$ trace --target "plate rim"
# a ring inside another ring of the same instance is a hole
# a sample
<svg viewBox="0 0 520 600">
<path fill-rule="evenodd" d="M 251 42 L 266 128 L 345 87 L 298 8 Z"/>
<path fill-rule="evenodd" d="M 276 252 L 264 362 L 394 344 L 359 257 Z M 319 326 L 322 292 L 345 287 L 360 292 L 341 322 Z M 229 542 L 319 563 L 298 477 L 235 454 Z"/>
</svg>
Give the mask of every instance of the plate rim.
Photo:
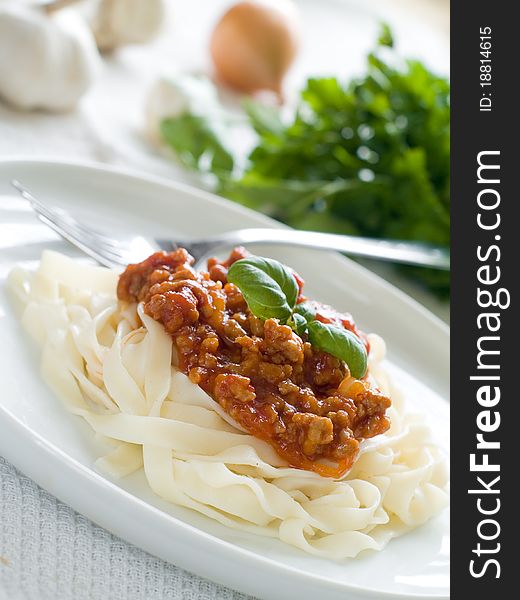
<svg viewBox="0 0 520 600">
<path fill-rule="evenodd" d="M 154 174 L 131 167 L 110 164 L 92 160 L 77 160 L 57 157 L 53 158 L 34 156 L 30 155 L 24 156 L 14 155 L 12 158 L 4 159 L 0 158 L 0 168 L 7 165 L 32 166 L 42 166 L 46 165 L 55 166 L 63 166 L 120 175 L 127 178 L 143 180 L 153 184 L 181 191 L 198 197 L 204 200 L 227 207 L 232 206 L 237 210 L 249 216 L 253 215 L 257 218 L 261 218 L 270 227 L 282 229 L 292 229 L 292 228 L 272 218 L 257 211 L 225 198 L 213 192 L 196 187 L 188 183 L 169 179 L 163 176 Z M 419 302 L 393 284 L 364 266 L 335 251 L 324 251 L 341 257 L 349 263 L 351 268 L 388 289 L 392 293 L 398 296 L 400 300 L 410 305 L 449 336 L 450 328 L 448 324 Z"/>
<path fill-rule="evenodd" d="M 100 489 L 107 498 L 123 500 L 126 510 L 144 510 L 157 527 L 164 522 L 173 522 L 184 534 L 192 537 L 198 547 L 204 546 L 204 551 L 218 557 L 222 564 L 233 565 L 236 569 L 221 570 L 220 574 L 240 570 L 241 564 L 252 572 L 261 564 L 282 579 L 285 585 L 297 584 L 332 598 L 339 593 L 354 593 L 360 598 L 383 598 L 391 600 L 419 598 L 423 600 L 438 600 L 450 597 L 443 594 L 423 594 L 419 592 L 397 592 L 369 589 L 346 582 L 338 582 L 316 574 L 311 574 L 285 563 L 280 563 L 217 537 L 155 507 L 125 490 L 67 454 L 21 421 L 0 403 L 0 440 L 8 440 L 12 443 L 2 444 L 2 454 L 13 464 L 42 487 L 48 490 L 45 473 L 30 464 L 33 453 L 45 450 L 51 462 L 46 470 L 47 475 L 51 470 L 56 483 L 66 469 L 80 487 L 89 487 L 93 491 Z M 96 161 L 14 156 L 10 159 L 0 159 L 0 169 L 10 165 L 27 168 L 51 166 L 56 167 L 61 166 L 125 177 L 196 196 L 211 203 L 228 207 L 231 203 L 233 208 L 244 214 L 262 218 L 268 226 L 283 228 L 282 224 L 253 210 L 196 187 L 160 176 L 142 172 L 137 169 L 102 163 Z M 78 501 L 64 489 L 58 493 L 53 490 L 48 492 L 107 530 L 167 562 L 172 562 L 148 547 L 145 540 L 132 541 L 139 537 L 121 530 L 121 525 L 105 524 L 95 510 L 89 510 L 86 502 Z M 351 267 L 381 285 L 432 323 L 449 341 L 449 326 L 425 307 L 392 284 L 364 267 L 346 258 Z M 242 584 L 229 583 L 229 578 L 221 578 L 215 569 L 199 562 L 198 575 L 242 591 L 246 589 Z M 246 593 L 272 598 L 272 587 L 262 584 L 264 589 L 258 589 L 259 579 L 255 579 L 254 589 L 250 588 Z M 174 564 L 190 571 L 192 567 L 187 566 L 180 551 Z M 12 449 L 20 450 L 19 442 L 24 437 L 23 453 L 16 453 Z M 55 483 L 54 488 L 59 488 L 61 484 Z M 75 507 L 84 504 L 80 509 Z"/>
</svg>

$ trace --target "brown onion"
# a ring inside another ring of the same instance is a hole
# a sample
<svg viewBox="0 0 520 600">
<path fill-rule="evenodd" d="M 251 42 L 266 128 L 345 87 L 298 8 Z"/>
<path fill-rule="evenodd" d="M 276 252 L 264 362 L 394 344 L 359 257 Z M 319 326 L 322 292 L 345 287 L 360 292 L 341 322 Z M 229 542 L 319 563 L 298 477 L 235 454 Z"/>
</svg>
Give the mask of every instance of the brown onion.
<svg viewBox="0 0 520 600">
<path fill-rule="evenodd" d="M 247 0 L 232 6 L 223 16 L 214 29 L 211 40 L 210 49 L 216 72 L 218 78 L 233 88 L 248 93 L 264 90 L 271 90 L 281 97 L 281 91 L 283 78 L 294 59 L 299 45 L 299 20 L 295 5 L 289 0 Z"/>
</svg>

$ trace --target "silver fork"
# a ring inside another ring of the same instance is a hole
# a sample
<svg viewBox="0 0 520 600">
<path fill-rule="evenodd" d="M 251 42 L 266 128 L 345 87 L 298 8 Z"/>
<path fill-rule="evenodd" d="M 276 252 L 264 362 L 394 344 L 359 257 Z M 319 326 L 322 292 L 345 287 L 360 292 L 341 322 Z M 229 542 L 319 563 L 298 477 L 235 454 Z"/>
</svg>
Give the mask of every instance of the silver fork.
<svg viewBox="0 0 520 600">
<path fill-rule="evenodd" d="M 159 238 L 149 239 L 137 236 L 126 242 L 113 239 L 81 223 L 64 211 L 50 208 L 35 197 L 16 179 L 11 183 L 30 204 L 40 219 L 62 237 L 104 266 L 112 268 L 126 265 L 142 260 L 157 250 L 171 251 L 179 247 L 184 247 L 199 263 L 210 255 L 237 245 L 258 244 L 277 244 L 306 247 L 327 250 L 336 250 L 352 256 L 376 258 L 387 261 L 446 270 L 450 269 L 450 258 L 449 249 L 418 242 L 382 240 L 354 236 L 285 229 L 258 228 L 237 230 L 216 235 L 203 239 L 182 239 L 168 240 Z"/>
</svg>

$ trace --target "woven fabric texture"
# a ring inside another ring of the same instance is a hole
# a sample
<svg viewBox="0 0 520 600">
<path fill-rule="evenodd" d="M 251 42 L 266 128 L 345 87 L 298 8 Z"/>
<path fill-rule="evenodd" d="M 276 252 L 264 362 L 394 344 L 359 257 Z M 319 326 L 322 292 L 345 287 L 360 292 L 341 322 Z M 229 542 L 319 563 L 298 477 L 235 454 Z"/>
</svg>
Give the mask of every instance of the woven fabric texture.
<svg viewBox="0 0 520 600">
<path fill-rule="evenodd" d="M 154 557 L 107 532 L 50 495 L 0 457 L 0 600 L 244 600 L 248 597 L 196 576 Z"/>
</svg>

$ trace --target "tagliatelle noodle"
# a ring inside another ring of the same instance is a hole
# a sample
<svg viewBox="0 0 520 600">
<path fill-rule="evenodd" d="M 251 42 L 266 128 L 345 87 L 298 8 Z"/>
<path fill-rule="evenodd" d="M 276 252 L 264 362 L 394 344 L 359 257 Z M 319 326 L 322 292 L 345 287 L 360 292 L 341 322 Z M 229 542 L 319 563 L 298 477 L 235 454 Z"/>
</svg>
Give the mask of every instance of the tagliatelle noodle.
<svg viewBox="0 0 520 600">
<path fill-rule="evenodd" d="M 143 468 L 150 488 L 162 498 L 197 511 L 228 526 L 276 538 L 312 554 L 337 559 L 352 557 L 367 549 L 380 550 L 392 538 L 420 525 L 447 506 L 447 478 L 445 457 L 433 440 L 423 416 L 407 412 L 382 365 L 385 353 L 384 342 L 377 336 L 371 336 L 370 370 L 378 385 L 392 396 L 391 427 L 386 433 L 362 442 L 359 457 L 345 477 L 338 481 L 289 466 L 268 444 L 244 431 L 214 400 L 176 368 L 176 356 L 171 339 L 161 325 L 145 314 L 141 306 L 124 305 L 116 299 L 117 272 L 88 265 L 46 250 L 35 274 L 18 268 L 10 273 L 9 284 L 19 304 L 23 306 L 22 322 L 42 349 L 41 371 L 45 380 L 70 411 L 86 420 L 95 432 L 111 442 L 114 448 L 95 465 L 113 477 L 121 477 Z"/>
</svg>

